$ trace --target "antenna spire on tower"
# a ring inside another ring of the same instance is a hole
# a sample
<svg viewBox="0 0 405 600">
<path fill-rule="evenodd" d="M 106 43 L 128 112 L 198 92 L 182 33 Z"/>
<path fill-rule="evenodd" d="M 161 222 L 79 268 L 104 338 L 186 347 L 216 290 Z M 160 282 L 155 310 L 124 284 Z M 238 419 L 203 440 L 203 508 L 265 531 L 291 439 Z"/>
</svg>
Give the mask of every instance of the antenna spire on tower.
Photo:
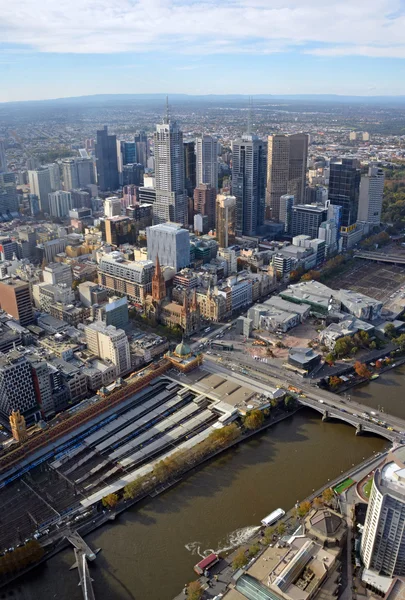
<svg viewBox="0 0 405 600">
<path fill-rule="evenodd" d="M 168 94 L 166 97 L 166 108 L 165 123 L 169 123 L 170 122 L 169 107 Z"/>
</svg>

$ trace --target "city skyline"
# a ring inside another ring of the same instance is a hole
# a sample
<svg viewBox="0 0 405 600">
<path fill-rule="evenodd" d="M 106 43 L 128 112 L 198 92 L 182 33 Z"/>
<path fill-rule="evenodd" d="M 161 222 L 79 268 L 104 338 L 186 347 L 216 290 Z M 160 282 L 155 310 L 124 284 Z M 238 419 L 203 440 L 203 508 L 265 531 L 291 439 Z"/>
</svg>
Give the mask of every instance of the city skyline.
<svg viewBox="0 0 405 600">
<path fill-rule="evenodd" d="M 221 93 L 331 93 L 364 95 L 405 94 L 405 46 L 403 36 L 405 9 L 403 1 L 373 0 L 366 7 L 344 0 L 335 6 L 325 5 L 317 0 L 270 2 L 244 0 L 236 6 L 229 0 L 197 5 L 188 1 L 161 0 L 120 3 L 116 0 L 94 4 L 87 1 L 54 9 L 23 0 L 17 13 L 10 4 L 3 7 L 0 73 L 4 84 L 0 102 L 28 99 L 40 99 L 108 92 L 113 81 L 116 92 Z M 315 78 L 307 76 L 315 70 L 320 76 Z M 237 88 L 228 87 L 233 80 Z"/>
</svg>

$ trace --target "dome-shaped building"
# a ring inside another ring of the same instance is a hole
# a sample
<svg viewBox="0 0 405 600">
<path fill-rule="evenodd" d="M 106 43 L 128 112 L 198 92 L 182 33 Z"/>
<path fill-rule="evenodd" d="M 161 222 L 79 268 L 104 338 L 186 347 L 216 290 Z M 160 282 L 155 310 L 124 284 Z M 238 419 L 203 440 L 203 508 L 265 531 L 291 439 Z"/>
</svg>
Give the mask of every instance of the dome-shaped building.
<svg viewBox="0 0 405 600">
<path fill-rule="evenodd" d="M 191 356 L 192 352 L 190 346 L 183 341 L 177 345 L 174 351 L 174 354 L 179 357 L 185 358 Z"/>
</svg>

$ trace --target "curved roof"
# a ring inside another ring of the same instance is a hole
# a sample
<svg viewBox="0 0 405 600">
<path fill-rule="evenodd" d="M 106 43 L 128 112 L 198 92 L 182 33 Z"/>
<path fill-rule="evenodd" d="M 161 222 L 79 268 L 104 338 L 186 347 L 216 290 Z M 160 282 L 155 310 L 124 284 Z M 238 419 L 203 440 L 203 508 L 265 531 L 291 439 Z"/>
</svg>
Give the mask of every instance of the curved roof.
<svg viewBox="0 0 405 600">
<path fill-rule="evenodd" d="M 177 345 L 175 349 L 175 354 L 178 356 L 189 356 L 192 352 L 190 346 L 189 346 L 183 341 Z"/>
</svg>

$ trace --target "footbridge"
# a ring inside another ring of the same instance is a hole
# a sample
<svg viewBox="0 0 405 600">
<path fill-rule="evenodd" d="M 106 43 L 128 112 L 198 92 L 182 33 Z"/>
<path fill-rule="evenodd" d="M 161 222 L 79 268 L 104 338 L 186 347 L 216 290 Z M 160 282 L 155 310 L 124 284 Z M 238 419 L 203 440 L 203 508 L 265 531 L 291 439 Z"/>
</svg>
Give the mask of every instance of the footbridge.
<svg viewBox="0 0 405 600">
<path fill-rule="evenodd" d="M 361 251 L 354 254 L 354 258 L 360 258 L 373 261 L 380 262 L 395 264 L 400 265 L 405 265 L 405 257 L 401 256 L 385 254 L 380 252 Z"/>
<path fill-rule="evenodd" d="M 92 584 L 93 581 L 90 575 L 87 561 L 86 554 L 81 550 L 74 548 L 75 555 L 79 574 L 79 586 L 81 587 L 83 598 L 83 600 L 95 600 L 95 596 Z"/>
</svg>

